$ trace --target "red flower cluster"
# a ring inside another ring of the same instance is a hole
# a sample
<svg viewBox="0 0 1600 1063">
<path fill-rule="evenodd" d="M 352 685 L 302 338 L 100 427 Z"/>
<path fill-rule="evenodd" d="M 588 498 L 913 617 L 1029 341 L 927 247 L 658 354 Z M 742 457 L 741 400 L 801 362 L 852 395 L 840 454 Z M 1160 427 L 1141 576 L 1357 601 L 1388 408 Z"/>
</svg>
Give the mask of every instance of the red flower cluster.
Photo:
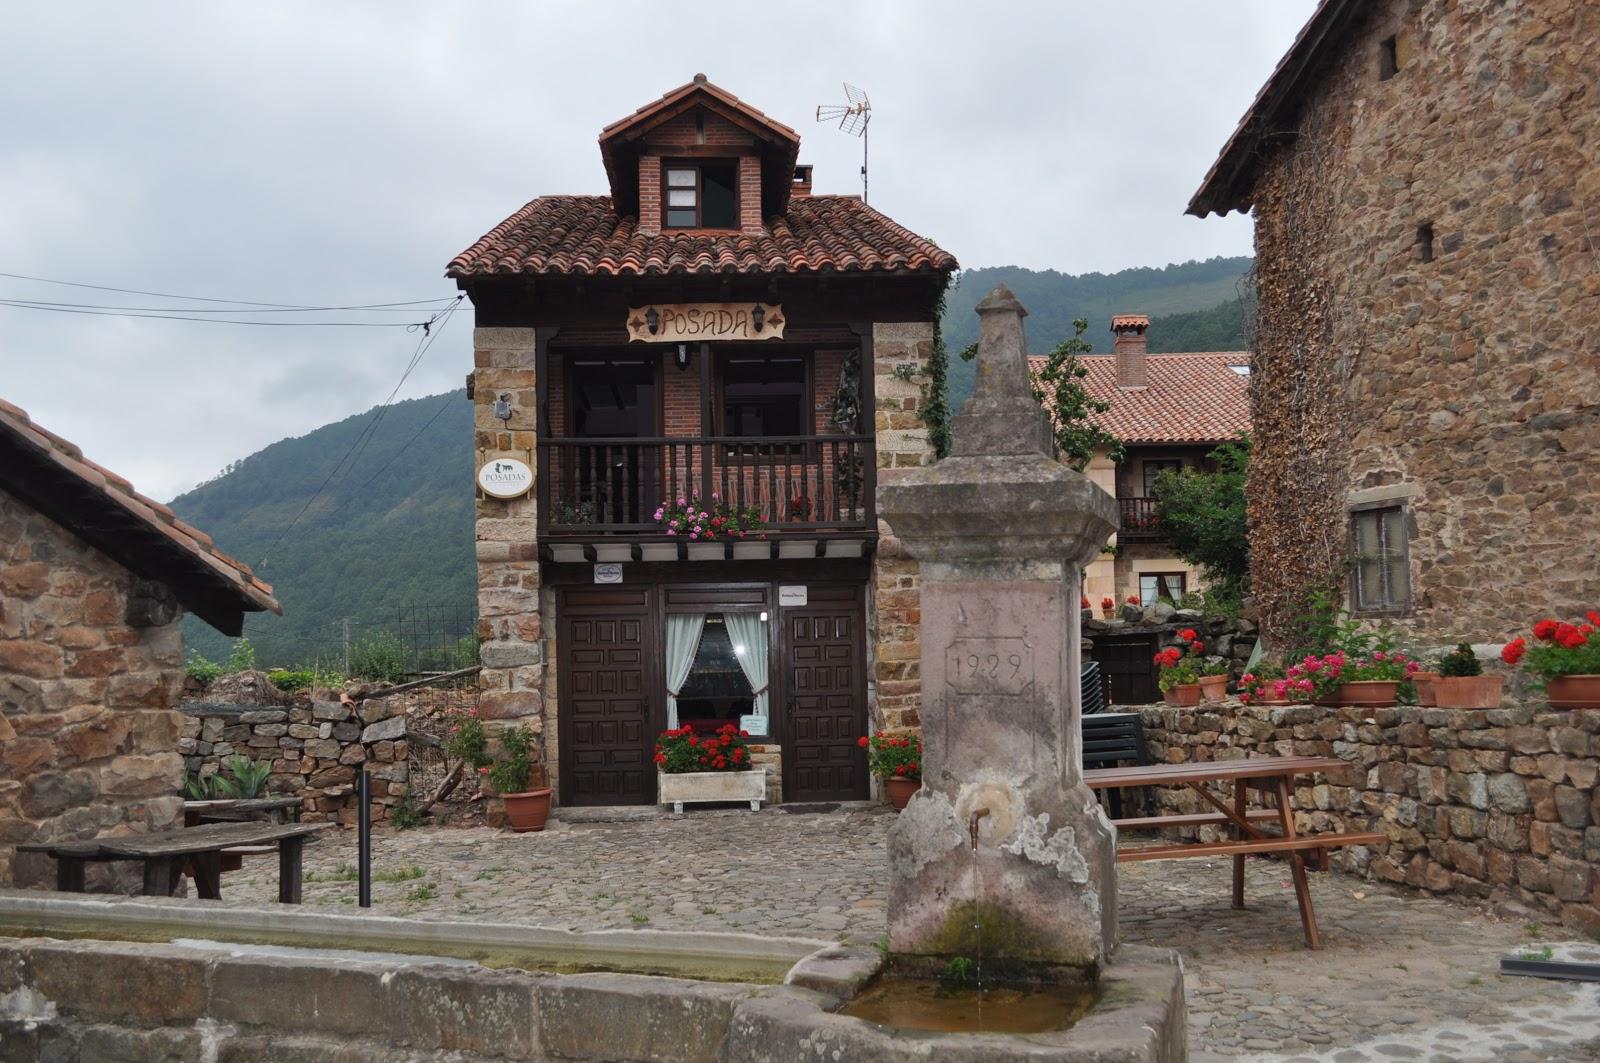
<svg viewBox="0 0 1600 1063">
<path fill-rule="evenodd" d="M 1525 639 L 1519 636 L 1511 641 L 1502 649 L 1501 654 L 1502 659 L 1505 663 L 1514 665 L 1521 661 L 1527 651 L 1527 643 Z"/>
<path fill-rule="evenodd" d="M 1141 598 L 1137 595 L 1131 595 L 1126 598 L 1126 603 L 1132 605 L 1137 605 L 1141 604 Z"/>
<path fill-rule="evenodd" d="M 1101 605 L 1102 610 L 1109 611 L 1115 607 L 1115 602 L 1113 598 L 1108 596 L 1102 598 L 1100 605 Z"/>
<path fill-rule="evenodd" d="M 1174 667 L 1182 657 L 1182 653 L 1176 646 L 1165 649 L 1155 654 L 1153 660 L 1156 665 L 1165 668 Z"/>
<path fill-rule="evenodd" d="M 1191 643 L 1195 642 L 1198 638 L 1197 632 L 1192 628 L 1180 629 L 1175 636 L 1181 641 Z"/>
<path fill-rule="evenodd" d="M 1548 619 L 1542 620 L 1533 626 L 1534 637 L 1542 641 L 1551 642 L 1565 649 L 1578 649 L 1587 643 L 1589 635 L 1593 633 L 1600 624 L 1600 613 L 1590 611 L 1587 615 L 1590 622 L 1580 625 Z"/>
<path fill-rule="evenodd" d="M 890 735 L 880 730 L 869 736 L 858 738 L 858 745 L 867 750 L 870 770 L 881 778 L 899 777 L 914 780 L 920 780 L 922 750 L 920 738 L 913 734 L 905 735 Z"/>
<path fill-rule="evenodd" d="M 1087 595 L 1080 595 L 1080 609 L 1087 609 L 1091 608 L 1091 604 Z"/>
<path fill-rule="evenodd" d="M 748 766 L 749 751 L 743 740 L 749 734 L 727 723 L 719 728 L 715 734 L 703 737 L 696 735 L 692 726 L 687 725 L 666 731 L 657 739 L 654 761 L 663 771 L 670 773 L 702 771 L 738 770 Z"/>
</svg>

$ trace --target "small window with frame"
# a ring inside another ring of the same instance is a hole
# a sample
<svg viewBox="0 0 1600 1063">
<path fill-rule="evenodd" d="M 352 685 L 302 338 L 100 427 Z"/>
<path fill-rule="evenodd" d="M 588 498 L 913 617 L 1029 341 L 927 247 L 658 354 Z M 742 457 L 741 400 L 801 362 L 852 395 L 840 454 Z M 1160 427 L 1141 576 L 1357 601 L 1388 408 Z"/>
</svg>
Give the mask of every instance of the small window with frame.
<svg viewBox="0 0 1600 1063">
<path fill-rule="evenodd" d="M 738 227 L 737 163 L 729 161 L 711 162 L 668 162 L 663 169 L 664 226 L 668 228 L 692 228 L 733 229 Z"/>
<path fill-rule="evenodd" d="M 1385 505 L 1355 510 L 1350 515 L 1352 560 L 1351 587 L 1352 611 L 1358 613 L 1402 613 L 1410 608 L 1409 559 L 1406 509 L 1401 505 Z"/>
<path fill-rule="evenodd" d="M 1180 603 L 1186 592 L 1186 572 L 1172 572 L 1170 573 L 1141 573 L 1139 577 L 1140 583 L 1140 601 L 1142 606 L 1150 606 L 1162 601 L 1168 601 L 1174 604 Z"/>
<path fill-rule="evenodd" d="M 1144 460 L 1142 464 L 1143 486 L 1143 498 L 1155 498 L 1155 485 L 1161 473 L 1169 471 L 1176 473 L 1182 472 L 1183 462 L 1178 459 L 1162 459 L 1160 460 Z"/>
<path fill-rule="evenodd" d="M 725 355 L 720 361 L 721 411 L 722 435 L 752 438 L 793 437 L 811 434 L 811 424 L 807 415 L 809 388 L 806 360 L 798 355 L 734 354 Z"/>
</svg>

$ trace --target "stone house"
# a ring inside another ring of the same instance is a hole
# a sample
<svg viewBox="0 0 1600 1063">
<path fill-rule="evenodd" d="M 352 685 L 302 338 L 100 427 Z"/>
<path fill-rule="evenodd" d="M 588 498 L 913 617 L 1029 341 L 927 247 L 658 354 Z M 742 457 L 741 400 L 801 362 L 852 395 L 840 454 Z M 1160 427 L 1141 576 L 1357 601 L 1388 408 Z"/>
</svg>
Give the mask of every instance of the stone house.
<svg viewBox="0 0 1600 1063">
<path fill-rule="evenodd" d="M 699 76 L 600 131 L 607 195 L 541 195 L 458 254 L 446 270 L 474 304 L 477 537 L 483 714 L 501 726 L 520 722 L 536 733 L 560 804 L 654 803 L 653 740 L 668 726 L 742 724 L 757 741 L 772 800 L 864 799 L 870 785 L 857 739 L 871 727 L 915 726 L 919 695 L 919 574 L 874 512 L 876 484 L 934 459 L 920 407 L 920 381 L 933 352 L 937 309 L 956 259 L 853 196 L 815 194 L 796 131 Z"/>
<path fill-rule="evenodd" d="M 183 760 L 177 751 L 181 720 L 175 708 L 184 677 L 183 641 L 178 621 L 186 609 L 231 636 L 241 633 L 244 612 L 281 609 L 268 587 L 245 566 L 214 549 L 208 535 L 178 519 L 168 507 L 136 492 L 128 481 L 84 456 L 75 445 L 32 422 L 24 411 L 0 400 L 0 887 L 54 884 L 53 863 L 39 854 L 16 855 L 15 844 L 167 829 L 182 825 Z M 104 886 L 116 865 L 95 865 Z"/>
<path fill-rule="evenodd" d="M 1390 623 L 1425 642 L 1499 642 L 1542 616 L 1574 617 L 1600 602 L 1600 574 L 1593 561 L 1600 544 L 1600 399 L 1600 112 L 1592 98 L 1600 76 L 1600 5 L 1550 0 L 1517 3 L 1324 0 L 1265 84 L 1188 206 L 1192 215 L 1254 212 L 1259 319 L 1250 394 L 1255 441 L 1250 488 L 1253 583 L 1268 640 L 1286 638 L 1307 587 L 1337 588 L 1356 615 Z"/>
</svg>

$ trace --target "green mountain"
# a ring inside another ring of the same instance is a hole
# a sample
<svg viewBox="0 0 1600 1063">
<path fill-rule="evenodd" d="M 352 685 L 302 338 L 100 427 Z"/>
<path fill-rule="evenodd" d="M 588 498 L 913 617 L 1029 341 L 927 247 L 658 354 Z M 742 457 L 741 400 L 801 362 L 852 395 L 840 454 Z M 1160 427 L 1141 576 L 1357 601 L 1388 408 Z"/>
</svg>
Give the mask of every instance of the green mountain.
<svg viewBox="0 0 1600 1063">
<path fill-rule="evenodd" d="M 942 328 L 948 350 L 954 355 L 977 338 L 976 304 L 998 284 L 1005 283 L 1029 311 L 1026 330 L 1034 353 L 1044 353 L 1072 334 L 1072 320 L 1084 316 L 1090 324 L 1086 336 L 1100 353 L 1110 350 L 1109 318 L 1116 313 L 1145 313 L 1151 315 L 1150 349 L 1156 351 L 1245 349 L 1243 281 L 1254 261 L 1248 256 L 1185 262 L 1158 268 L 1134 268 L 1110 274 L 1093 273 L 1076 275 L 1011 266 L 975 268 L 961 272 L 959 284 L 948 294 Z M 952 356 L 949 374 L 951 407 L 958 408 L 972 389 L 973 364 Z"/>
<path fill-rule="evenodd" d="M 438 645 L 472 633 L 475 607 L 471 404 L 459 390 L 371 410 L 262 449 L 169 503 L 181 517 L 213 536 L 218 548 L 251 565 L 284 605 L 284 615 L 248 614 L 245 631 L 262 666 L 335 661 L 342 656 L 347 617 L 353 642 L 382 630 L 410 644 Z M 189 647 L 215 660 L 228 658 L 231 642 L 191 617 L 184 622 Z"/>
</svg>

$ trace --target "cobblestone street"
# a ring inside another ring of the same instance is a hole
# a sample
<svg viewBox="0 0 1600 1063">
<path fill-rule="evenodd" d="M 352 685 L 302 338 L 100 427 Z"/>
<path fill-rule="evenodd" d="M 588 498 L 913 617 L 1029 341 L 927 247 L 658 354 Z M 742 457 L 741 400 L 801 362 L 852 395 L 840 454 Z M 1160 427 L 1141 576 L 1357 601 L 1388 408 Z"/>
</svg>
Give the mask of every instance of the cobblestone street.
<svg viewBox="0 0 1600 1063">
<path fill-rule="evenodd" d="M 1246 911 L 1230 909 L 1227 861 L 1185 860 L 1124 865 L 1120 870 L 1119 897 L 1123 940 L 1179 949 L 1186 964 L 1191 1049 L 1197 1061 L 1230 1059 L 1359 1062 L 1365 1060 L 1600 1060 L 1600 987 L 1499 976 L 1499 956 L 1541 946 L 1564 935 L 1540 926 L 1502 920 L 1471 906 L 1435 900 L 1335 873 L 1311 876 L 1325 946 L 1319 953 L 1305 949 L 1286 865 L 1251 860 Z M 427 918 L 520 922 L 578 929 L 645 927 L 712 931 L 727 930 L 876 942 L 885 934 L 887 811 L 872 808 L 813 814 L 704 811 L 683 816 L 593 823 L 554 822 L 545 833 L 520 836 L 480 827 L 380 833 L 374 841 L 374 908 L 383 913 Z M 347 830 L 308 846 L 305 901 L 314 908 L 355 905 L 355 835 Z M 257 858 L 223 881 L 228 904 L 265 904 L 275 899 L 276 861 Z"/>
</svg>

